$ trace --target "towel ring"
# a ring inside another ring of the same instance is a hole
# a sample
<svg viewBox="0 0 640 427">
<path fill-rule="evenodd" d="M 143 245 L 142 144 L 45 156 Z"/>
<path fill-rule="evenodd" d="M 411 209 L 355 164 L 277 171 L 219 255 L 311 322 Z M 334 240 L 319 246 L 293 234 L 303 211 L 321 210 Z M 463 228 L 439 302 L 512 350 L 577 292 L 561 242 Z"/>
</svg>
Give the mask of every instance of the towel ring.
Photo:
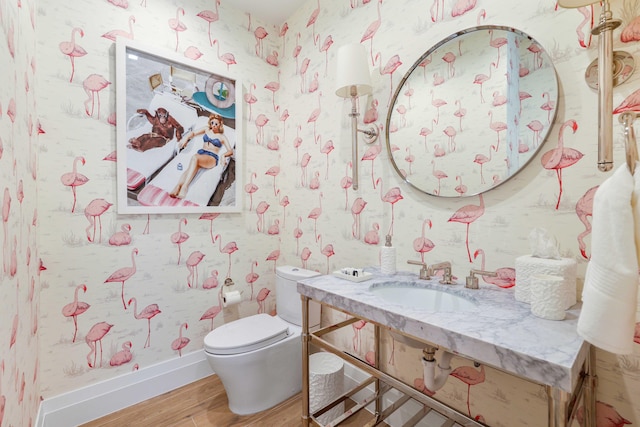
<svg viewBox="0 0 640 427">
<path fill-rule="evenodd" d="M 636 163 L 639 159 L 638 152 L 634 130 L 633 123 L 637 116 L 636 112 L 628 111 L 621 114 L 619 118 L 620 123 L 622 123 L 625 137 L 626 162 L 631 173 L 633 175 L 635 171 Z"/>
</svg>

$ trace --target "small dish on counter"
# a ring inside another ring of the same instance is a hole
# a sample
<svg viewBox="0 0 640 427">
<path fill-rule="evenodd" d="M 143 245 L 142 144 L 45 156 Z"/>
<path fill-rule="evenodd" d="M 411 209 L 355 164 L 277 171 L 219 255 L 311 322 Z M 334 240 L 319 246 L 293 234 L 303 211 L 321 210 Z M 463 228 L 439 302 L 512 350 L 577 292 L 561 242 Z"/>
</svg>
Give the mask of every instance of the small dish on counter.
<svg viewBox="0 0 640 427">
<path fill-rule="evenodd" d="M 347 280 L 354 282 L 362 282 L 370 279 L 374 276 L 372 274 L 367 272 L 363 272 L 356 276 L 343 273 L 339 270 L 337 270 L 333 272 L 334 276 Z"/>
</svg>

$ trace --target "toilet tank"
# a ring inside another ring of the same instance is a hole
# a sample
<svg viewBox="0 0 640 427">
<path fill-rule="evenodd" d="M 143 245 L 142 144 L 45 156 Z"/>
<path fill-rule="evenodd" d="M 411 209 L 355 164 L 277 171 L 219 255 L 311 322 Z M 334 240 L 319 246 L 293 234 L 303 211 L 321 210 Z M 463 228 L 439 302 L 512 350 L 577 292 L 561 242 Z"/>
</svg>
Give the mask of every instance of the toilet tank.
<svg viewBox="0 0 640 427">
<path fill-rule="evenodd" d="M 302 310 L 301 297 L 297 290 L 297 281 L 320 275 L 320 273 L 292 266 L 281 266 L 276 268 L 276 308 L 279 317 L 288 322 L 301 326 L 302 322 Z M 309 328 L 318 327 L 320 323 L 320 305 L 315 302 L 310 302 L 309 313 Z"/>
</svg>

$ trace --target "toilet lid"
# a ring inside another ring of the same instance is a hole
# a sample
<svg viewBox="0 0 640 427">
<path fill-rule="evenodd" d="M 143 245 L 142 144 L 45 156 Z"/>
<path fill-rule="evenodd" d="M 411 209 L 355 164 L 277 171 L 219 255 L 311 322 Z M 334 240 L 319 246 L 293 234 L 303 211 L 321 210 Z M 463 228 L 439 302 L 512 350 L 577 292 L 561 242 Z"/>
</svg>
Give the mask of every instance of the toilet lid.
<svg viewBox="0 0 640 427">
<path fill-rule="evenodd" d="M 281 340 L 288 336 L 288 324 L 278 317 L 271 316 L 263 313 L 239 319 L 225 324 L 215 329 L 205 336 L 204 343 L 205 351 L 210 353 L 223 355 L 228 354 L 237 354 L 252 351 L 264 347 Z"/>
</svg>

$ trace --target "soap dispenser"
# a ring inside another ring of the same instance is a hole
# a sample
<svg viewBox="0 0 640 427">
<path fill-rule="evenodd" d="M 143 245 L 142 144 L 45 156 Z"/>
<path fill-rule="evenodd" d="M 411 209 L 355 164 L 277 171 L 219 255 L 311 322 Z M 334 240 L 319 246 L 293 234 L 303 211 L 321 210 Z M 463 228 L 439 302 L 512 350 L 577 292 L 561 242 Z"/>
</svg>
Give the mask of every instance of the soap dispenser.
<svg viewBox="0 0 640 427">
<path fill-rule="evenodd" d="M 387 275 L 391 275 L 396 273 L 396 253 L 395 249 L 392 245 L 392 236 L 387 234 L 385 245 L 381 249 L 380 255 L 381 269 L 381 273 Z"/>
</svg>

